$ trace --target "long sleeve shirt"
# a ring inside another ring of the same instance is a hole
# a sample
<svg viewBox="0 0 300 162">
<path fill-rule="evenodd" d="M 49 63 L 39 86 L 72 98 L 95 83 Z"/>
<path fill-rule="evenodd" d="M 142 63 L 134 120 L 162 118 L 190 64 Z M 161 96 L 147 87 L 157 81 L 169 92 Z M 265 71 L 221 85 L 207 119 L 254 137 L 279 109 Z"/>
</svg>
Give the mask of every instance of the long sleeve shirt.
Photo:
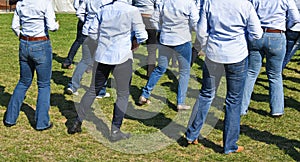
<svg viewBox="0 0 300 162">
<path fill-rule="evenodd" d="M 55 13 L 52 5 L 52 1 L 50 0 L 23 0 L 17 2 L 16 7 L 13 18 L 11 27 L 15 34 L 18 36 L 21 34 L 25 36 L 36 37 L 47 36 L 48 34 L 48 30 L 53 31 L 54 31 L 58 30 L 59 26 L 59 25 L 56 21 Z"/>
<path fill-rule="evenodd" d="M 156 0 L 132 0 L 132 5 L 137 7 L 138 8 L 139 8 L 140 13 L 145 14 L 149 14 L 151 15 L 154 11 L 155 6 L 156 2 Z"/>
<path fill-rule="evenodd" d="M 79 6 L 85 1 L 83 0 L 74 0 L 73 5 L 74 9 L 77 10 L 78 10 Z"/>
<path fill-rule="evenodd" d="M 135 6 L 129 5 L 127 1 L 119 0 L 111 4 L 101 7 L 97 14 L 97 19 L 99 24 L 99 28 L 98 32 L 99 36 L 98 41 L 98 46 L 95 55 L 95 60 L 100 63 L 114 65 L 120 64 L 128 60 L 134 58 L 131 50 L 132 42 L 132 34 L 133 32 L 139 44 L 147 40 L 148 36 L 143 23 L 141 15 L 139 11 Z"/>
<path fill-rule="evenodd" d="M 196 6 L 195 1 L 191 0 L 163 0 L 159 5 L 158 3 L 158 8 L 154 12 L 152 16 L 151 20 L 154 26 L 161 32 L 160 37 L 160 43 L 164 45 L 174 46 L 183 44 L 187 42 L 191 41 L 191 34 L 190 25 L 195 31 L 199 17 L 199 12 Z"/>
<path fill-rule="evenodd" d="M 250 39 L 258 39 L 262 37 L 263 32 L 261 28 L 260 22 L 252 4 L 246 0 L 232 0 L 228 1 L 220 0 L 206 0 L 203 7 L 203 11 L 200 16 L 200 19 L 197 28 L 197 37 L 201 44 L 202 48 L 206 54 L 207 57 L 211 60 L 218 63 L 236 63 L 241 61 L 248 56 L 248 53 L 246 37 L 246 30 Z"/>
<path fill-rule="evenodd" d="M 265 28 L 269 28 L 281 30 L 286 31 L 286 24 L 287 18 L 290 25 L 287 26 L 292 26 L 292 25 L 300 22 L 300 15 L 294 0 L 249 0 L 253 5 L 256 11 L 261 23 L 261 26 Z"/>
<path fill-rule="evenodd" d="M 76 15 L 81 21 L 85 22 L 82 30 L 82 34 L 90 36 L 93 40 L 97 39 L 98 31 L 98 23 L 96 19 L 97 12 L 99 11 L 101 6 L 106 5 L 112 2 L 112 0 L 85 0 L 79 7 L 77 11 L 76 10 Z M 95 24 L 94 22 L 95 20 Z"/>
</svg>

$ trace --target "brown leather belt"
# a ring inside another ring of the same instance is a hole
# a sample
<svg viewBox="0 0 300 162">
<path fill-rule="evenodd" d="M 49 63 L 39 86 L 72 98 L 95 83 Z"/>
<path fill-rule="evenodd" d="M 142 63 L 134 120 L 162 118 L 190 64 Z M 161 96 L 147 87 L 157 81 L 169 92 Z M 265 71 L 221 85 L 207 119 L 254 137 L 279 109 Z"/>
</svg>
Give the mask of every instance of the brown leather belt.
<svg viewBox="0 0 300 162">
<path fill-rule="evenodd" d="M 21 35 L 20 38 L 20 39 L 28 41 L 43 41 L 48 40 L 50 39 L 46 36 L 38 37 L 29 37 Z"/>
<path fill-rule="evenodd" d="M 276 29 L 268 28 L 262 28 L 264 32 L 271 33 L 284 33 L 284 31 Z"/>
<path fill-rule="evenodd" d="M 146 14 L 142 13 L 141 16 L 144 17 L 150 18 L 151 16 L 151 14 Z"/>
</svg>

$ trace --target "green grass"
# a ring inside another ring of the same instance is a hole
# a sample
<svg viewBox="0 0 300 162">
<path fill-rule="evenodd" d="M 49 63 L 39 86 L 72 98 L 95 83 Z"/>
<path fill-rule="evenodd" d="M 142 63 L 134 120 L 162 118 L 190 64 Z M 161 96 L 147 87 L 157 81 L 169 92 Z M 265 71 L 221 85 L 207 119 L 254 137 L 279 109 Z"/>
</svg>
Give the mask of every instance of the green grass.
<svg viewBox="0 0 300 162">
<path fill-rule="evenodd" d="M 134 68 L 129 105 L 126 118 L 121 129 L 134 135 L 131 139 L 114 143 L 108 142 L 107 137 L 112 115 L 112 107 L 115 97 L 107 98 L 95 101 L 89 120 L 84 123 L 83 132 L 79 134 L 69 135 L 66 127 L 75 115 L 74 111 L 84 90 L 80 89 L 80 96 L 74 97 L 64 94 L 64 89 L 71 77 L 73 70 L 60 69 L 61 64 L 76 36 L 76 28 L 77 18 L 72 14 L 56 14 L 61 26 L 58 32 L 50 33 L 53 49 L 53 74 L 51 82 L 51 104 L 50 115 L 54 125 L 53 129 L 42 132 L 35 131 L 31 124 L 33 119 L 37 93 L 36 76 L 32 85 L 28 91 L 16 126 L 9 128 L 0 123 L 0 161 L 300 161 L 300 90 L 299 86 L 300 78 L 300 55 L 296 54 L 284 72 L 285 110 L 285 115 L 279 119 L 274 119 L 269 116 L 268 91 L 268 84 L 264 67 L 255 87 L 248 115 L 241 118 L 241 132 L 239 144 L 245 147 L 245 151 L 238 154 L 225 155 L 221 153 L 222 149 L 222 122 L 224 115 L 219 108 L 223 106 L 219 104 L 211 109 L 207 122 L 202 132 L 206 137 L 202 144 L 183 147 L 184 141 L 181 137 L 185 130 L 191 111 L 179 112 L 174 111 L 176 103 L 176 85 L 172 84 L 179 71 L 171 67 L 156 86 L 152 98 L 153 105 L 139 107 L 135 105 L 141 92 L 141 87 L 145 85 L 147 80 L 145 78 L 146 71 L 143 66 L 146 62 L 145 47 L 143 46 L 135 53 Z M 3 118 L 7 105 L 19 78 L 18 49 L 18 39 L 10 29 L 12 14 L 0 14 L 0 36 L 1 40 L 0 49 L 0 118 Z M 192 106 L 200 88 L 201 74 L 201 65 L 204 57 L 200 57 L 196 64 L 194 64 L 190 81 L 187 103 Z M 224 96 L 225 84 L 223 79 L 218 95 L 221 103 Z M 84 88 L 89 85 L 90 75 L 86 74 L 82 83 Z M 81 48 L 75 58 L 75 62 L 79 62 L 81 55 Z M 108 88 L 108 92 L 115 96 L 115 88 Z M 113 77 L 111 77 L 111 87 L 114 87 Z"/>
</svg>

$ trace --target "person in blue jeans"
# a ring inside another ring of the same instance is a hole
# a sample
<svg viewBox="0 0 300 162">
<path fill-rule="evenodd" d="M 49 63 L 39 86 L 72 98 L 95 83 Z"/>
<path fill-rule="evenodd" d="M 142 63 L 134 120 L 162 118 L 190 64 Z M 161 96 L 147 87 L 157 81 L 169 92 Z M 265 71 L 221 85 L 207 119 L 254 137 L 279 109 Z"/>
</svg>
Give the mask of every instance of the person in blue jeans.
<svg viewBox="0 0 300 162">
<path fill-rule="evenodd" d="M 267 1 L 259 0 L 252 0 L 252 4 L 253 4 L 260 19 L 262 26 L 261 26 L 264 31 L 262 38 L 258 40 L 249 40 L 249 66 L 245 83 L 242 105 L 241 111 L 241 115 L 246 115 L 255 83 L 260 71 L 264 57 L 266 57 L 266 73 L 268 78 L 269 84 L 269 91 L 270 115 L 273 117 L 281 117 L 284 113 L 284 97 L 282 77 L 282 66 L 286 51 L 286 35 L 285 35 L 287 20 L 288 22 L 299 23 L 300 17 L 299 12 L 297 8 L 294 0 Z"/>
<path fill-rule="evenodd" d="M 195 29 L 199 18 L 199 14 L 196 6 L 194 1 L 190 0 L 184 1 L 176 0 L 174 1 L 166 0 L 157 5 L 158 6 L 152 16 L 152 21 L 154 25 L 160 32 L 160 40 L 159 53 L 158 64 L 154 70 L 151 74 L 146 85 L 142 90 L 142 93 L 139 99 L 139 104 L 142 105 L 150 102 L 149 100 L 150 94 L 156 84 L 163 74 L 166 72 L 170 58 L 172 58 L 174 52 L 176 56 L 179 64 L 179 80 L 177 96 L 177 110 L 185 110 L 190 109 L 190 106 L 186 105 L 185 101 L 188 84 L 190 76 L 190 66 L 192 51 L 191 38 L 190 23 L 193 29 Z"/>
<path fill-rule="evenodd" d="M 4 126 L 10 127 L 16 124 L 25 95 L 33 80 L 34 73 L 36 71 L 37 77 L 38 92 L 35 115 L 35 129 L 39 131 L 50 129 L 52 126 L 49 115 L 50 103 L 50 83 L 52 72 L 52 49 L 50 40 L 48 34 L 48 30 L 53 31 L 58 31 L 59 25 L 55 20 L 55 13 L 53 9 L 51 1 L 45 0 L 35 1 L 37 0 L 23 0 L 18 2 L 17 1 L 12 23 L 12 28 L 15 33 L 20 39 L 19 50 L 20 78 L 18 83 L 9 102 L 4 118 Z"/>
<path fill-rule="evenodd" d="M 83 43 L 86 38 L 86 36 L 82 34 L 83 24 L 84 26 L 84 21 L 78 19 L 77 26 L 77 31 L 76 38 L 71 47 L 68 53 L 68 56 L 67 56 L 62 64 L 62 68 L 66 69 L 70 69 L 74 68 L 72 66 L 73 60 L 78 50 Z M 74 1 L 73 5 L 75 10 L 77 11 L 79 7 L 84 1 L 85 0 L 74 0 Z"/>
<path fill-rule="evenodd" d="M 247 1 L 233 0 L 229 1 L 219 0 L 207 0 L 203 6 L 203 12 L 201 12 L 197 28 L 197 37 L 201 45 L 201 49 L 206 53 L 205 61 L 203 67 L 203 74 L 202 85 L 199 96 L 195 104 L 191 115 L 186 133 L 186 138 L 189 144 L 197 144 L 201 129 L 206 119 L 210 107 L 216 94 L 217 86 L 224 71 L 227 84 L 226 85 L 227 89 L 225 101 L 225 113 L 223 135 L 223 149 L 225 154 L 244 151 L 244 147 L 237 145 L 240 131 L 240 113 L 243 90 L 247 69 L 248 61 L 247 36 L 250 39 L 259 39 L 262 35 L 262 31 L 258 17 L 251 3 Z"/>
</svg>

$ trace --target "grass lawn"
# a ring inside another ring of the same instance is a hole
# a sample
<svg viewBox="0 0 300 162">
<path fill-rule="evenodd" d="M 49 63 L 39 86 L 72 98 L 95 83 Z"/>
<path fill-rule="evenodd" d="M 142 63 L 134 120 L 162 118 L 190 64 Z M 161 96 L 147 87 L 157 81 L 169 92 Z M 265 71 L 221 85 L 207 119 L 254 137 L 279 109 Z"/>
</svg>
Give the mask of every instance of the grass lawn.
<svg viewBox="0 0 300 162">
<path fill-rule="evenodd" d="M 51 84 L 51 102 L 50 117 L 55 126 L 50 130 L 41 132 L 35 131 L 31 125 L 34 121 L 34 116 L 37 93 L 36 76 L 26 95 L 16 126 L 8 128 L 0 123 L 0 161 L 300 161 L 300 64 L 300 54 L 297 53 L 284 71 L 285 113 L 283 117 L 275 119 L 269 116 L 268 91 L 268 81 L 263 67 L 256 84 L 252 98 L 248 115 L 241 118 L 241 134 L 238 144 L 245 147 L 245 151 L 238 154 L 222 155 L 222 131 L 224 114 L 222 110 L 224 97 L 225 85 L 223 78 L 215 105 L 211 109 L 202 133 L 205 137 L 200 144 L 187 146 L 182 137 L 192 110 L 179 112 L 175 111 L 176 107 L 176 93 L 178 72 L 177 68 L 170 68 L 156 86 L 151 97 L 152 104 L 148 106 L 139 106 L 135 104 L 141 92 L 141 88 L 145 85 L 147 81 L 145 76 L 146 52 L 145 46 L 141 46 L 139 50 L 134 54 L 133 73 L 128 110 L 122 127 L 123 131 L 132 133 L 133 138 L 114 143 L 109 142 L 107 138 L 109 133 L 113 104 L 116 97 L 114 78 L 110 76 L 108 91 L 113 97 L 95 100 L 92 110 L 89 114 L 88 120 L 84 122 L 83 133 L 72 135 L 67 134 L 67 127 L 72 121 L 80 98 L 89 84 L 91 74 L 85 74 L 82 83 L 82 87 L 79 91 L 79 96 L 72 96 L 64 94 L 64 89 L 72 76 L 73 70 L 61 69 L 61 63 L 67 55 L 68 51 L 76 36 L 76 26 L 77 20 L 74 14 L 57 14 L 57 19 L 60 23 L 60 30 L 50 34 L 53 50 L 53 70 Z M 0 21 L 0 57 L 0 118 L 2 119 L 10 98 L 19 78 L 18 49 L 18 40 L 10 28 L 13 14 L 0 14 Z M 197 60 L 192 69 L 187 98 L 187 104 L 193 106 L 201 85 L 203 56 Z M 74 59 L 76 65 L 81 57 L 81 48 Z"/>
</svg>

